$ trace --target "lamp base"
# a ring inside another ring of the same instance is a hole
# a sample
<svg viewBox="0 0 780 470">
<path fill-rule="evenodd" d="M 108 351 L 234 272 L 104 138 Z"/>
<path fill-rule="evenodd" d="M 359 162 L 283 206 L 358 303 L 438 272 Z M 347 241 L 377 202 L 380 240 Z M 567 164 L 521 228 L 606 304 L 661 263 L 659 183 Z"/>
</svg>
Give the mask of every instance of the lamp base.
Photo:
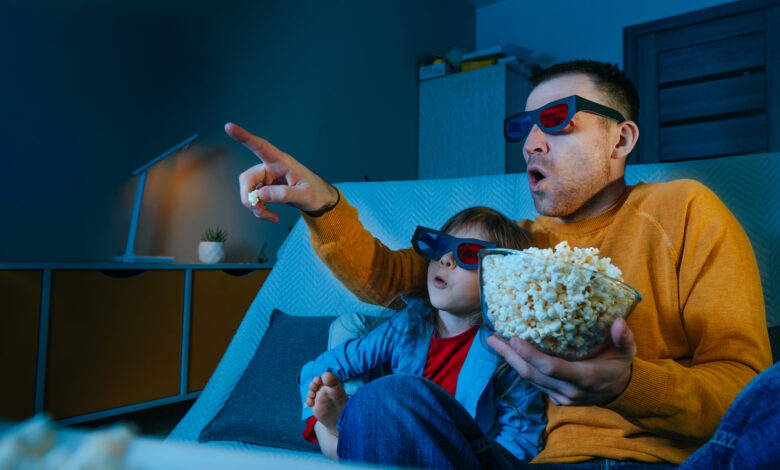
<svg viewBox="0 0 780 470">
<path fill-rule="evenodd" d="M 160 264 L 171 263 L 174 257 L 154 256 L 146 256 L 124 255 L 121 256 L 115 256 L 113 260 L 117 262 L 130 263 L 150 263 Z"/>
</svg>

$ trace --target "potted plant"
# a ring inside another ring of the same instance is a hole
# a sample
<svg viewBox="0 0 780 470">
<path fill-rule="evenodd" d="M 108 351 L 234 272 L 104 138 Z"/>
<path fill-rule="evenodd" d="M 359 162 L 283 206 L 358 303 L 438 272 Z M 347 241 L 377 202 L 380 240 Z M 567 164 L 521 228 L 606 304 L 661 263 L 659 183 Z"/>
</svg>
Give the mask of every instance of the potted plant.
<svg viewBox="0 0 780 470">
<path fill-rule="evenodd" d="M 227 238 L 226 232 L 222 229 L 218 227 L 210 227 L 202 234 L 198 249 L 199 258 L 202 263 L 209 264 L 218 263 L 224 259 L 224 244 Z"/>
</svg>

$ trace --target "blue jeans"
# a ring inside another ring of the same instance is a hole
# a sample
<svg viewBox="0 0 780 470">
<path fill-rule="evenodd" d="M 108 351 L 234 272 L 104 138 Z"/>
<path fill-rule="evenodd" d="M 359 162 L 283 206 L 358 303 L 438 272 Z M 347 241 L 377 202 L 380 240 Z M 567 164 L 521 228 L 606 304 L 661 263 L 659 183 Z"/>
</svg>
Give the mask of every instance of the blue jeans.
<svg viewBox="0 0 780 470">
<path fill-rule="evenodd" d="M 576 464 L 530 464 L 519 460 L 499 444 L 484 435 L 473 418 L 447 391 L 428 379 L 409 375 L 390 375 L 364 385 L 347 403 L 339 420 L 339 439 L 337 452 L 340 460 L 346 461 L 426 468 L 459 469 L 518 469 L 530 467 L 537 469 L 581 469 L 585 470 L 618 469 L 650 469 L 677 468 L 673 465 L 657 465 L 634 462 L 621 462 L 605 459 Z"/>
<path fill-rule="evenodd" d="M 740 393 L 727 411 L 712 439 L 699 449 L 681 464 L 680 469 L 780 469 L 780 407 L 777 402 L 780 398 L 780 362 L 755 377 Z"/>
<path fill-rule="evenodd" d="M 348 401 L 340 417 L 338 452 L 340 460 L 428 468 L 466 469 L 518 469 L 527 468 L 552 470 L 673 469 L 676 465 L 602 459 L 574 464 L 531 464 L 519 461 L 501 446 L 485 436 L 468 413 L 450 394 L 428 379 L 406 375 L 391 375 L 366 384 Z M 712 439 L 687 459 L 679 469 L 711 469 L 728 468 L 745 469 L 780 468 L 780 417 L 777 402 L 780 397 L 780 363 L 765 371 L 748 384 L 731 405 Z"/>
<path fill-rule="evenodd" d="M 485 436 L 469 413 L 445 390 L 430 380 L 418 376 L 406 375 L 389 375 L 363 385 L 348 401 L 341 414 L 338 425 L 339 437 L 337 452 L 340 460 L 346 461 L 378 463 L 389 465 L 428 468 L 466 469 L 491 468 L 513 468 L 521 463 L 513 455 Z"/>
</svg>

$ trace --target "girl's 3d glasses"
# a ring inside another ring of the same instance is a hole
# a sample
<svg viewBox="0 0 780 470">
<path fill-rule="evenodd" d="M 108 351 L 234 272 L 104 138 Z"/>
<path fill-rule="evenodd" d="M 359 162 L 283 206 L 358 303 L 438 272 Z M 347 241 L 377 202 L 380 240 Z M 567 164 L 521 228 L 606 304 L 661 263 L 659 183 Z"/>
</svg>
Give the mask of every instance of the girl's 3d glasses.
<svg viewBox="0 0 780 470">
<path fill-rule="evenodd" d="M 468 270 L 477 270 L 479 261 L 478 252 L 483 249 L 496 247 L 495 243 L 474 239 L 457 238 L 440 231 L 420 226 L 418 226 L 412 238 L 412 246 L 416 252 L 423 257 L 434 261 L 438 260 L 447 253 L 452 252 L 457 265 L 462 268 Z"/>
<path fill-rule="evenodd" d="M 555 133 L 564 129 L 570 122 L 578 111 L 590 112 L 622 122 L 626 119 L 616 110 L 575 95 L 554 101 L 538 109 L 519 113 L 508 117 L 504 121 L 504 135 L 506 140 L 510 142 L 518 142 L 524 140 L 530 132 L 534 124 L 538 125 L 541 130 L 546 133 Z"/>
</svg>

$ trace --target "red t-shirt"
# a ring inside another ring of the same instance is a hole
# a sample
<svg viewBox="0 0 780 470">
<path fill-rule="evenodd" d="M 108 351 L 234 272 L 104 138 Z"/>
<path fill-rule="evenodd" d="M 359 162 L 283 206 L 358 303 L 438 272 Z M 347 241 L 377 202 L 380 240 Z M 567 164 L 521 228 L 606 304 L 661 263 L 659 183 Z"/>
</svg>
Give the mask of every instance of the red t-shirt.
<svg viewBox="0 0 780 470">
<path fill-rule="evenodd" d="M 431 340 L 423 376 L 435 382 L 447 391 L 454 397 L 459 373 L 465 361 L 468 352 L 479 328 L 478 326 L 474 326 L 466 331 L 456 336 L 444 338 L 434 336 Z M 312 416 L 306 420 L 307 425 L 303 435 L 306 440 L 314 443 L 318 442 L 314 429 L 316 418 Z"/>
<path fill-rule="evenodd" d="M 447 338 L 433 337 L 429 349 L 423 376 L 435 382 L 450 393 L 454 398 L 458 375 L 465 361 L 468 352 L 478 330 L 479 326 L 474 326 L 459 335 Z"/>
</svg>

